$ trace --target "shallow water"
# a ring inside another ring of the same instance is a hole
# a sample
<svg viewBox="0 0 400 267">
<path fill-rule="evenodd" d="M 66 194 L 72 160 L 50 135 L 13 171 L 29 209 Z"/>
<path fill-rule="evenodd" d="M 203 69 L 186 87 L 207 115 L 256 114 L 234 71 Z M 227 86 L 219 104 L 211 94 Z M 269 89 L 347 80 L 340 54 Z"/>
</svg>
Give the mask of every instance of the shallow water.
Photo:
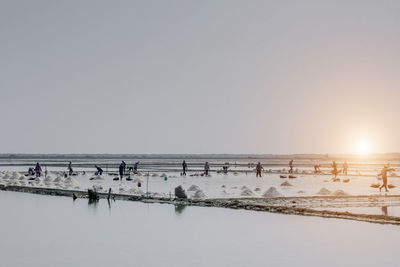
<svg viewBox="0 0 400 267">
<path fill-rule="evenodd" d="M 124 201 L 110 202 L 101 199 L 97 204 L 89 204 L 84 198 L 74 201 L 70 198 L 46 196 L 9 192 L 0 192 L 0 207 L 2 211 L 0 234 L 0 249 L 2 266 L 124 266 L 128 264 L 132 266 L 308 266 L 378 266 L 398 266 L 397 246 L 400 235 L 400 228 L 395 226 L 364 223 L 343 220 L 273 214 L 269 213 L 215 208 L 189 207 L 177 207 L 165 204 L 148 204 Z"/>
</svg>

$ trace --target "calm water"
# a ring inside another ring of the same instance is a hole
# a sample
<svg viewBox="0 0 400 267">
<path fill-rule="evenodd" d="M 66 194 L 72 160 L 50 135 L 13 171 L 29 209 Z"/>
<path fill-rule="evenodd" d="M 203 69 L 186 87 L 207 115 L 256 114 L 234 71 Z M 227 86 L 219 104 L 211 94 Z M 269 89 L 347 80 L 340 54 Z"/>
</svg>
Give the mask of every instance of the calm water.
<svg viewBox="0 0 400 267">
<path fill-rule="evenodd" d="M 148 204 L 119 201 L 108 204 L 106 200 L 102 200 L 97 204 L 88 204 L 87 200 L 79 199 L 73 203 L 72 198 L 44 196 L 20 193 L 0 192 L 1 225 L 0 230 L 0 244 L 1 266 L 257 266 L 379 266 L 400 266 L 397 255 L 400 236 L 400 228 L 395 226 L 371 224 L 341 220 L 275 214 L 214 208 L 188 207 L 176 207 L 172 205 Z"/>
</svg>

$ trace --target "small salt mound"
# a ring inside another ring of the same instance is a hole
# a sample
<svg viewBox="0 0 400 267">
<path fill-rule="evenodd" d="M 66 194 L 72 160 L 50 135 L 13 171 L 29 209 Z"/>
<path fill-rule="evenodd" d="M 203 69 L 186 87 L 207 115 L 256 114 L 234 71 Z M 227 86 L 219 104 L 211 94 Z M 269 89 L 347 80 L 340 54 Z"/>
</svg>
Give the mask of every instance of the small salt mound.
<svg viewBox="0 0 400 267">
<path fill-rule="evenodd" d="M 44 180 L 42 178 L 38 177 L 36 177 L 34 181 L 37 185 L 38 184 L 42 182 Z"/>
<path fill-rule="evenodd" d="M 284 182 L 280 185 L 283 186 L 294 186 L 291 184 L 287 181 Z"/>
<path fill-rule="evenodd" d="M 54 179 L 49 175 L 47 176 L 46 176 L 43 182 L 46 184 L 48 184 L 52 183 Z"/>
<path fill-rule="evenodd" d="M 222 190 L 222 193 L 225 194 L 231 194 L 226 191 L 226 190 Z"/>
<path fill-rule="evenodd" d="M 239 189 L 243 190 L 250 189 L 246 186 L 243 186 Z"/>
<path fill-rule="evenodd" d="M 237 175 L 238 175 L 238 172 L 235 172 L 232 174 Z"/>
<path fill-rule="evenodd" d="M 270 187 L 262 196 L 266 198 L 273 198 L 282 197 L 284 196 L 280 193 L 278 191 L 275 187 Z"/>
<path fill-rule="evenodd" d="M 301 190 L 296 193 L 300 194 L 304 194 L 306 192 Z"/>
<path fill-rule="evenodd" d="M 164 173 L 163 173 L 159 176 L 163 178 L 167 175 Z"/>
<path fill-rule="evenodd" d="M 15 172 L 13 172 L 10 177 L 9 179 L 11 180 L 18 179 L 19 179 L 20 175 L 19 173 Z"/>
<path fill-rule="evenodd" d="M 330 195 L 331 194 L 331 190 L 330 192 L 329 190 L 325 188 L 321 188 L 319 192 L 318 191 L 317 195 Z"/>
<path fill-rule="evenodd" d="M 261 191 L 261 189 L 257 187 L 257 188 L 254 189 L 255 192 L 257 192 Z"/>
<path fill-rule="evenodd" d="M 254 196 L 254 195 L 253 191 L 247 188 L 245 189 L 241 192 L 241 196 Z"/>
<path fill-rule="evenodd" d="M 195 185 L 192 185 L 186 190 L 191 191 L 196 191 L 201 190 L 199 186 Z"/>
<path fill-rule="evenodd" d="M 64 182 L 64 180 L 63 176 L 58 176 L 58 178 L 57 176 L 55 180 L 54 178 L 54 183 L 60 183 Z"/>
<path fill-rule="evenodd" d="M 150 175 L 153 177 L 158 177 L 158 175 L 154 173 L 155 174 Z"/>
<path fill-rule="evenodd" d="M 3 180 L 9 180 L 11 176 L 7 173 L 3 176 Z"/>
<path fill-rule="evenodd" d="M 78 185 L 78 181 L 75 179 L 71 177 L 67 177 L 64 181 L 64 182 L 66 186 L 70 186 L 71 187 L 76 186 Z"/>
<path fill-rule="evenodd" d="M 90 180 L 104 180 L 104 177 L 101 175 L 94 175 L 90 177 Z"/>
<path fill-rule="evenodd" d="M 347 193 L 342 190 L 337 190 L 331 195 L 338 196 L 346 196 L 349 194 Z"/>
<path fill-rule="evenodd" d="M 198 190 L 194 193 L 193 198 L 200 199 L 205 198 L 206 196 L 203 191 L 199 189 L 200 190 Z"/>
<path fill-rule="evenodd" d="M 21 176 L 17 179 L 21 181 L 25 181 L 26 179 L 27 178 L 23 175 L 19 175 Z"/>
</svg>

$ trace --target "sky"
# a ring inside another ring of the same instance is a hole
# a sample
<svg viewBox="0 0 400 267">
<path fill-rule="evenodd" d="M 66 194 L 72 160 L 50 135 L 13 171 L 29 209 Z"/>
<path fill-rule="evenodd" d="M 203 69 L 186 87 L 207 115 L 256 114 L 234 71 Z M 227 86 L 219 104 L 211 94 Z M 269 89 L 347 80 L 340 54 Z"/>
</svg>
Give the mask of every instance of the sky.
<svg viewBox="0 0 400 267">
<path fill-rule="evenodd" d="M 400 1 L 243 1 L 239 0 L 169 1 L 36 0 L 0 0 L 0 153 L 241 153 L 272 154 L 311 153 L 335 154 L 366 152 L 400 152 L 399 124 L 400 104 Z"/>
</svg>

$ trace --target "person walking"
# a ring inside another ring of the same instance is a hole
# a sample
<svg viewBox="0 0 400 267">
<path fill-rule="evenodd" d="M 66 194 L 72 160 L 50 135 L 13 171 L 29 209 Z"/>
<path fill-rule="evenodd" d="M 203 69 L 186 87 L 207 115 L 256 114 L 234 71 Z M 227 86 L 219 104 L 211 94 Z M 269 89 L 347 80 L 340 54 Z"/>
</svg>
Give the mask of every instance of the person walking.
<svg viewBox="0 0 400 267">
<path fill-rule="evenodd" d="M 204 171 L 204 173 L 207 177 L 209 174 L 209 168 L 210 170 L 209 163 L 207 162 L 205 162 Z"/>
<path fill-rule="evenodd" d="M 347 177 L 348 173 L 348 164 L 346 160 L 345 159 L 343 166 L 343 175 L 346 175 Z"/>
<path fill-rule="evenodd" d="M 182 165 L 182 171 L 183 169 L 182 175 L 186 176 L 186 173 L 187 165 L 184 159 Z"/>
<path fill-rule="evenodd" d="M 293 174 L 293 160 L 290 160 L 289 165 L 289 169 L 290 167 L 289 172 L 291 174 Z"/>
<path fill-rule="evenodd" d="M 386 191 L 387 192 L 388 192 L 387 181 L 387 173 L 390 171 L 394 171 L 394 169 L 393 168 L 389 168 L 389 166 L 387 165 L 385 165 L 381 172 L 382 173 L 378 175 L 382 177 L 383 184 L 379 187 L 379 191 L 381 192 L 381 189 L 384 187 Z"/>
<path fill-rule="evenodd" d="M 42 170 L 40 165 L 37 161 L 34 171 L 35 170 L 36 177 L 40 177 L 41 175 Z"/>
<path fill-rule="evenodd" d="M 260 162 L 258 162 L 258 164 L 256 166 L 256 177 L 260 177 L 262 176 L 261 173 L 263 168 Z"/>
</svg>

